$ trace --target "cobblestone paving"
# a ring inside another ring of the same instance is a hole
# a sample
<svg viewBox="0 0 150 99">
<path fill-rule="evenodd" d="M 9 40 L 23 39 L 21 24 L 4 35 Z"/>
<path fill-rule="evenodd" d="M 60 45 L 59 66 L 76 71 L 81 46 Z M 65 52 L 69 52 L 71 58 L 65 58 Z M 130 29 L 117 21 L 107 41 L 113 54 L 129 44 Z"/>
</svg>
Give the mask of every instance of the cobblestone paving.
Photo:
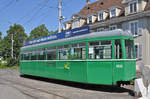
<svg viewBox="0 0 150 99">
<path fill-rule="evenodd" d="M 20 77 L 19 75 L 19 71 L 14 69 L 0 69 L 0 85 L 5 85 L 5 88 L 9 88 L 8 91 L 10 88 L 10 87 L 15 89 L 18 94 L 18 90 L 20 93 L 20 95 L 24 95 L 26 99 L 134 99 L 134 95 L 132 90 L 133 88 L 133 86 L 131 85 L 125 86 L 122 88 L 110 86 L 94 85 L 89 85 L 77 83 L 63 81 L 48 79 L 36 77 L 28 77 L 30 76 Z M 18 99 L 24 99 L 23 97 L 21 98 L 15 98 Z M 3 99 L 6 99 L 4 96 L 3 97 Z M 11 90 L 13 90 L 12 88 Z"/>
</svg>

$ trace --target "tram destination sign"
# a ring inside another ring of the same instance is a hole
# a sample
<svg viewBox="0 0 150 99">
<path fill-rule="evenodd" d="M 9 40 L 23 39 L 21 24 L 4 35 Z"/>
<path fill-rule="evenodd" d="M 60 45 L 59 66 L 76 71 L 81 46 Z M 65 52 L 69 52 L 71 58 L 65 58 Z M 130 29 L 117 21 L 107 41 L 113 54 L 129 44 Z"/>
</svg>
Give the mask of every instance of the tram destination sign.
<svg viewBox="0 0 150 99">
<path fill-rule="evenodd" d="M 35 39 L 28 41 L 25 42 L 24 45 L 25 46 L 36 44 L 45 42 L 50 41 L 61 39 L 66 38 L 77 36 L 89 33 L 90 31 L 90 30 L 89 26 L 83 26 L 85 27 L 76 28 L 71 30 L 60 32 L 62 33 L 58 33 L 43 37 Z"/>
</svg>

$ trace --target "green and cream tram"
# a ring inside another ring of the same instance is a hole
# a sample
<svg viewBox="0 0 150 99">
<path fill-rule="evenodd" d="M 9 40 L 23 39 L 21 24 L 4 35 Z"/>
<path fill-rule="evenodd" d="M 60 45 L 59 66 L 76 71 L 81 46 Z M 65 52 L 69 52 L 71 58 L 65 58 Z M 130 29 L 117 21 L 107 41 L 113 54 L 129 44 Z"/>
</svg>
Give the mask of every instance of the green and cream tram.
<svg viewBox="0 0 150 99">
<path fill-rule="evenodd" d="M 134 40 L 131 34 L 125 31 L 124 31 L 117 29 L 117 30 L 101 32 L 95 32 L 82 35 L 79 35 L 71 37 L 54 40 L 49 41 L 30 45 L 23 46 L 21 49 L 20 58 L 20 71 L 21 75 L 30 75 L 44 77 L 48 78 L 55 79 L 70 81 L 85 83 L 93 84 L 112 85 L 117 85 L 117 84 L 130 82 L 132 80 L 136 77 L 136 64 L 135 55 Z"/>
</svg>

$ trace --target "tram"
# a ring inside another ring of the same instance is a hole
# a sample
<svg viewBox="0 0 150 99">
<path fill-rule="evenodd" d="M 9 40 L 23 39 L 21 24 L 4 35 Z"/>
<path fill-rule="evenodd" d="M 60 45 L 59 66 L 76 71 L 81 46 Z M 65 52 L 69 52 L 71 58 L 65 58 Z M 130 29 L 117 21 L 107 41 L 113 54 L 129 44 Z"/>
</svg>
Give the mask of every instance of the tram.
<svg viewBox="0 0 150 99">
<path fill-rule="evenodd" d="M 85 27 L 84 29 L 77 31 L 82 33 L 82 35 L 76 35 L 72 33 L 65 32 L 65 37 L 62 33 L 54 34 L 50 36 L 44 37 L 26 42 L 24 46 L 21 48 L 20 57 L 20 75 L 29 75 L 43 77 L 47 78 L 63 80 L 76 82 L 92 84 L 111 85 L 115 85 L 123 83 L 128 83 L 136 77 L 136 64 L 135 55 L 134 40 L 132 36 L 129 32 L 118 29 L 116 30 L 100 32 L 95 32 L 89 33 L 89 28 Z"/>
</svg>

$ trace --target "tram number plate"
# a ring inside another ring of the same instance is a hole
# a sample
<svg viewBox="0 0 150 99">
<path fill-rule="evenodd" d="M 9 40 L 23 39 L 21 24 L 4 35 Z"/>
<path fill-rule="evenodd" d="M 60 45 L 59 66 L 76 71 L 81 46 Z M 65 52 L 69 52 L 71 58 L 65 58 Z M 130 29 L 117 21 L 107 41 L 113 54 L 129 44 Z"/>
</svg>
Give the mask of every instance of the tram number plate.
<svg viewBox="0 0 150 99">
<path fill-rule="evenodd" d="M 117 67 L 115 68 L 123 68 L 123 65 L 119 64 L 115 66 Z"/>
</svg>

